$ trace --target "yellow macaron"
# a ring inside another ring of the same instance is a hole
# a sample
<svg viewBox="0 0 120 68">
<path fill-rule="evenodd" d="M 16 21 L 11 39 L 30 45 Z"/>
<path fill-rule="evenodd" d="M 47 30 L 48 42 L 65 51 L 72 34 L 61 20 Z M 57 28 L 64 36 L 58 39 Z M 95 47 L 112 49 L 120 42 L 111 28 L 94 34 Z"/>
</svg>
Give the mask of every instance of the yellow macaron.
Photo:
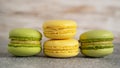
<svg viewBox="0 0 120 68">
<path fill-rule="evenodd" d="M 66 39 L 74 37 L 76 33 L 76 29 L 77 25 L 76 22 L 75 22 L 71 20 L 48 20 L 50 21 L 46 21 L 43 25 L 44 34 L 47 38 L 58 39 Z"/>
<path fill-rule="evenodd" d="M 79 52 L 79 42 L 77 40 L 73 39 L 69 39 L 65 40 L 49 40 L 45 42 L 43 47 L 44 49 L 44 53 L 46 56 L 53 57 L 70 57 L 77 56 Z"/>
</svg>

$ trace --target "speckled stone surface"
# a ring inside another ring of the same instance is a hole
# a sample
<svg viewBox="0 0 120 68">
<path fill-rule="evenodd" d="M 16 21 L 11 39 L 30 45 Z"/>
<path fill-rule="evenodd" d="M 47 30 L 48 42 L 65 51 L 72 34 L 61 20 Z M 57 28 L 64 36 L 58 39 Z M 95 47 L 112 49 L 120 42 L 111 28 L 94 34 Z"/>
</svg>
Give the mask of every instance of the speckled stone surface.
<svg viewBox="0 0 120 68">
<path fill-rule="evenodd" d="M 3 50 L 0 49 L 0 68 L 119 68 L 120 66 L 120 44 L 115 44 L 114 53 L 108 56 L 100 58 L 92 58 L 84 57 L 83 55 L 79 54 L 78 56 L 71 58 L 52 58 L 44 56 L 44 54 L 42 53 L 36 56 L 28 57 L 15 57 L 10 54 L 5 50 L 7 49 Z"/>
</svg>

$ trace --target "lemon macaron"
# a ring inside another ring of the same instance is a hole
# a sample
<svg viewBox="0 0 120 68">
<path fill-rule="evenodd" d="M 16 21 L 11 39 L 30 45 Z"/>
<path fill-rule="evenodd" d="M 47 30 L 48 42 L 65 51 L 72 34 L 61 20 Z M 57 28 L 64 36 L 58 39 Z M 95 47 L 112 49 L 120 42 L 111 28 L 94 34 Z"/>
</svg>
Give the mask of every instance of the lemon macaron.
<svg viewBox="0 0 120 68">
<path fill-rule="evenodd" d="M 67 57 L 73 57 L 77 55 L 78 55 L 79 51 L 79 42 L 77 40 L 73 39 L 68 39 L 64 40 L 49 40 L 45 42 L 43 47 L 44 51 L 44 53 L 46 56 L 53 57 L 57 57 L 61 58 L 64 57 L 62 58 Z"/>
<path fill-rule="evenodd" d="M 64 39 L 73 38 L 74 37 L 76 33 L 76 29 L 77 25 L 76 22 L 75 22 L 71 20 L 50 20 L 48 21 L 47 21 L 43 24 L 43 28 L 44 34 L 47 38 L 58 39 Z"/>
</svg>

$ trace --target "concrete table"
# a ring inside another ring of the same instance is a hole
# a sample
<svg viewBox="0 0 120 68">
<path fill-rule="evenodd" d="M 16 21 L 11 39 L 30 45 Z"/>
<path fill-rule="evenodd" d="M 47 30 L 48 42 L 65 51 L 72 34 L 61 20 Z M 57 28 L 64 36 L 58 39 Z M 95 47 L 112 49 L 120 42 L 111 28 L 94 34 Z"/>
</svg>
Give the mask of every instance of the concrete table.
<svg viewBox="0 0 120 68">
<path fill-rule="evenodd" d="M 115 44 L 115 46 L 114 53 L 110 55 L 103 58 L 92 58 L 84 57 L 84 56 L 80 54 L 76 57 L 70 58 L 53 58 L 45 57 L 42 52 L 40 55 L 29 57 L 14 57 L 7 52 L 5 48 L 3 51 L 0 47 L 0 68 L 120 68 L 120 46 L 119 44 Z"/>
</svg>

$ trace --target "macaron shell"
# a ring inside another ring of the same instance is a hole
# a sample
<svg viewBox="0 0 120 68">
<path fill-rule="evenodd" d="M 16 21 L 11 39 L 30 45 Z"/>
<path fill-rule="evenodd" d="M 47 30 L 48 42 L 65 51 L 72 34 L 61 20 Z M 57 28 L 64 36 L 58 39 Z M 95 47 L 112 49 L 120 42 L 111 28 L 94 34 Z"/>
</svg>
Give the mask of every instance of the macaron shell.
<svg viewBox="0 0 120 68">
<path fill-rule="evenodd" d="M 44 30 L 45 29 L 48 28 L 52 29 L 50 28 L 55 29 L 57 29 L 64 28 L 62 29 L 67 28 L 76 28 L 77 26 L 76 22 L 75 22 L 71 20 L 50 20 L 46 21 L 43 25 Z"/>
<path fill-rule="evenodd" d="M 91 50 L 80 50 L 82 51 L 80 52 L 86 56 L 93 57 L 103 57 L 112 53 L 113 52 L 113 48 L 105 48 L 107 49 L 103 49 Z"/>
<path fill-rule="evenodd" d="M 59 52 L 54 52 L 56 51 L 50 52 L 46 52 L 45 50 L 44 54 L 47 56 L 52 57 L 60 57 L 58 58 L 67 57 L 73 57 L 78 55 L 79 51 L 79 50 L 74 52 L 66 51 L 61 52 L 63 51 Z"/>
<path fill-rule="evenodd" d="M 113 38 L 113 34 L 109 31 L 105 30 L 90 30 L 92 31 L 88 31 L 82 34 L 81 33 L 80 40 L 87 39 L 92 39 L 90 40 L 95 39 L 101 39 L 102 37 L 103 40 L 107 38 L 110 39 L 108 38 Z"/>
<path fill-rule="evenodd" d="M 41 33 L 38 31 L 34 29 L 28 28 L 18 28 L 11 30 L 9 33 L 10 40 L 11 39 L 15 39 L 16 37 L 19 41 L 19 37 L 20 39 L 24 38 L 22 39 L 29 39 L 27 40 L 32 39 L 36 39 L 40 40 L 42 37 Z"/>
<path fill-rule="evenodd" d="M 37 54 L 40 53 L 41 49 L 40 47 L 12 47 L 8 46 L 8 51 L 15 56 L 32 56 Z"/>
</svg>

